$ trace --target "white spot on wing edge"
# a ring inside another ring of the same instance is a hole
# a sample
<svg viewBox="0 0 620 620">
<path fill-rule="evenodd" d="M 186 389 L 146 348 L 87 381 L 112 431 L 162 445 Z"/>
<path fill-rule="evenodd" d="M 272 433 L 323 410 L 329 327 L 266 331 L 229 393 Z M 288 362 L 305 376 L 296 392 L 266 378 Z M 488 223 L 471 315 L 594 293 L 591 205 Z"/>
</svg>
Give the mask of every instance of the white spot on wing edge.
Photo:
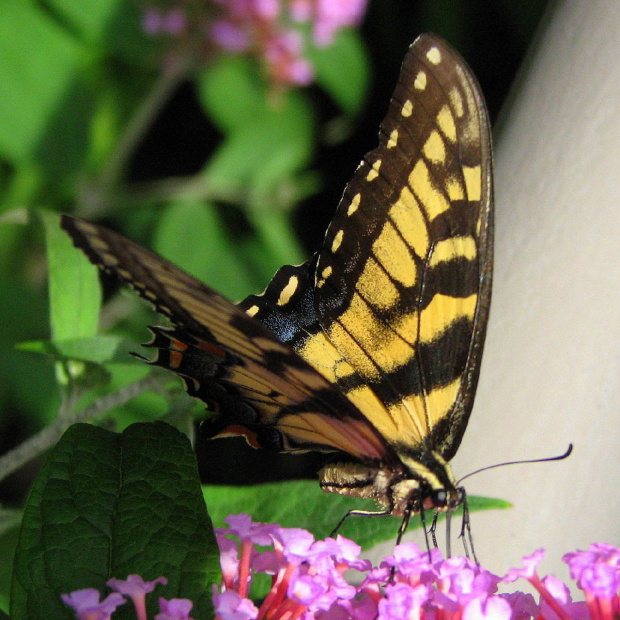
<svg viewBox="0 0 620 620">
<path fill-rule="evenodd" d="M 277 305 L 281 306 L 286 305 L 294 294 L 298 287 L 299 281 L 297 276 L 291 276 L 288 282 L 281 292 L 277 302 Z"/>
<path fill-rule="evenodd" d="M 379 171 L 382 161 L 381 159 L 377 159 L 372 166 L 372 168 L 368 173 L 366 180 L 370 182 L 371 181 L 375 180 L 379 175 Z"/>
<path fill-rule="evenodd" d="M 252 317 L 254 317 L 259 311 L 259 306 L 255 305 L 252 306 L 246 310 L 246 314 Z"/>
<path fill-rule="evenodd" d="M 437 65 L 441 62 L 441 53 L 439 49 L 435 46 L 433 46 L 427 51 L 426 56 L 427 58 L 432 64 Z"/>
<path fill-rule="evenodd" d="M 427 81 L 427 77 L 425 72 L 423 71 L 419 71 L 415 79 L 414 84 L 415 89 L 420 90 L 424 90 L 426 86 Z"/>
<path fill-rule="evenodd" d="M 347 212 L 347 216 L 349 216 L 353 214 L 358 208 L 360 204 L 361 198 L 361 194 L 357 193 L 354 197 L 349 206 Z"/>
<path fill-rule="evenodd" d="M 408 99 L 403 105 L 401 110 L 401 114 L 403 117 L 407 117 L 411 116 L 413 110 L 413 106 L 412 101 Z"/>
<path fill-rule="evenodd" d="M 335 253 L 339 249 L 343 239 L 344 234 L 344 230 L 340 229 L 336 234 L 333 239 L 331 249 L 332 253 Z"/>
<path fill-rule="evenodd" d="M 396 146 L 398 141 L 398 131 L 399 130 L 395 129 L 391 131 L 390 136 L 387 143 L 387 148 L 390 149 Z"/>
</svg>

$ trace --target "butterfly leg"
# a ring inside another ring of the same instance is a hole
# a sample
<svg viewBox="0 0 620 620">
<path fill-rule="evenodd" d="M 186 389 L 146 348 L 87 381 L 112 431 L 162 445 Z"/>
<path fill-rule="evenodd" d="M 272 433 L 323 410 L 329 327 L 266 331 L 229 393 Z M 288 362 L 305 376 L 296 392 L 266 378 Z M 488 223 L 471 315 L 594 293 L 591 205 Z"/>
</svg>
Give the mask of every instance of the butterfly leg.
<svg viewBox="0 0 620 620">
<path fill-rule="evenodd" d="M 333 538 L 337 533 L 347 519 L 351 516 L 358 516 L 373 517 L 388 516 L 391 514 L 391 510 L 375 511 L 368 511 L 352 509 L 347 512 L 341 519 L 336 526 L 332 531 L 329 536 Z"/>
<path fill-rule="evenodd" d="M 479 562 L 475 553 L 470 521 L 468 504 L 466 495 L 463 500 L 463 510 L 461 531 L 458 537 L 462 539 L 466 557 L 470 559 L 470 548 L 471 550 L 471 556 L 477 565 Z M 469 545 L 467 544 L 469 539 Z"/>
</svg>

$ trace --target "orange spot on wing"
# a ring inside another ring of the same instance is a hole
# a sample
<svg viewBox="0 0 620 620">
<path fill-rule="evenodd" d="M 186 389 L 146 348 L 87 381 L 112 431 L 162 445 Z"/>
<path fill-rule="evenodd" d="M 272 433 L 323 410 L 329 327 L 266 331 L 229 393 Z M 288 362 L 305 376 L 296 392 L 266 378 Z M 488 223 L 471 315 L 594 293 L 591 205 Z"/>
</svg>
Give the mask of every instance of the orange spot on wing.
<svg viewBox="0 0 620 620">
<path fill-rule="evenodd" d="M 182 353 L 174 350 L 169 350 L 169 367 L 172 369 L 178 369 L 182 363 L 183 355 Z"/>
<path fill-rule="evenodd" d="M 248 444 L 253 448 L 258 449 L 262 447 L 259 442 L 256 433 L 244 427 L 237 425 L 232 425 L 225 428 L 214 436 L 214 438 L 232 437 L 243 436 Z"/>
<path fill-rule="evenodd" d="M 224 350 L 216 344 L 204 341 L 200 341 L 197 347 L 223 359 L 226 358 L 226 354 Z"/>
</svg>

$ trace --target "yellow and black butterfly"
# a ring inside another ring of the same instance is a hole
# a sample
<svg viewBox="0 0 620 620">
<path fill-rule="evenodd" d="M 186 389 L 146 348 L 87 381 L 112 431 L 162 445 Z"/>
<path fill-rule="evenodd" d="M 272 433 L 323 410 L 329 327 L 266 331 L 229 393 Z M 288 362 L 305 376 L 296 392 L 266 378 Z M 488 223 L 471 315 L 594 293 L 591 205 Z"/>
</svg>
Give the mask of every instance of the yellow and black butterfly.
<svg viewBox="0 0 620 620">
<path fill-rule="evenodd" d="M 347 187 L 320 250 L 303 265 L 281 267 L 264 292 L 235 305 L 156 254 L 123 237 L 91 223 L 63 215 L 62 226 L 93 262 L 124 280 L 172 322 L 173 327 L 154 327 L 151 346 L 158 350 L 154 363 L 182 376 L 189 394 L 202 400 L 219 415 L 205 423 L 208 436 L 244 435 L 251 445 L 285 452 L 316 451 L 333 452 L 335 458 L 318 473 L 322 489 L 350 496 L 375 498 L 383 513 L 403 517 L 400 536 L 410 516 L 431 509 L 450 512 L 465 501 L 464 489 L 458 488 L 449 466 L 465 431 L 477 383 L 491 296 L 493 219 L 492 202 L 492 158 L 488 115 L 477 81 L 461 57 L 436 35 L 421 35 L 409 49 L 386 117 L 380 128 L 379 146 L 365 156 Z"/>
</svg>

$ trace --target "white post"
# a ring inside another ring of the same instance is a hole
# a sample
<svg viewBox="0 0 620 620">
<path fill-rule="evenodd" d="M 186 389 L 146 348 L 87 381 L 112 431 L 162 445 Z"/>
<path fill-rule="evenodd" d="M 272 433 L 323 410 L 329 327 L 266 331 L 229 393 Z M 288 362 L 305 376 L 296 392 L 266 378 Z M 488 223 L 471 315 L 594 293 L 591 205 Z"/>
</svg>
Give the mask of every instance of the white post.
<svg viewBox="0 0 620 620">
<path fill-rule="evenodd" d="M 472 525 L 478 556 L 484 566 L 500 574 L 520 561 L 521 556 L 540 547 L 547 548 L 547 558 L 540 570 L 568 580 L 568 571 L 560 556 L 595 541 L 620 544 L 620 1 L 574 0 L 557 4 L 543 28 L 503 116 L 496 143 L 496 259 L 492 309 L 478 393 L 469 426 L 453 466 L 457 477 L 480 467 L 502 461 L 560 455 L 572 441 L 574 454 L 564 462 L 506 467 L 482 474 L 465 482 L 468 493 L 505 498 L 515 505 L 511 510 L 472 514 Z"/>
</svg>

